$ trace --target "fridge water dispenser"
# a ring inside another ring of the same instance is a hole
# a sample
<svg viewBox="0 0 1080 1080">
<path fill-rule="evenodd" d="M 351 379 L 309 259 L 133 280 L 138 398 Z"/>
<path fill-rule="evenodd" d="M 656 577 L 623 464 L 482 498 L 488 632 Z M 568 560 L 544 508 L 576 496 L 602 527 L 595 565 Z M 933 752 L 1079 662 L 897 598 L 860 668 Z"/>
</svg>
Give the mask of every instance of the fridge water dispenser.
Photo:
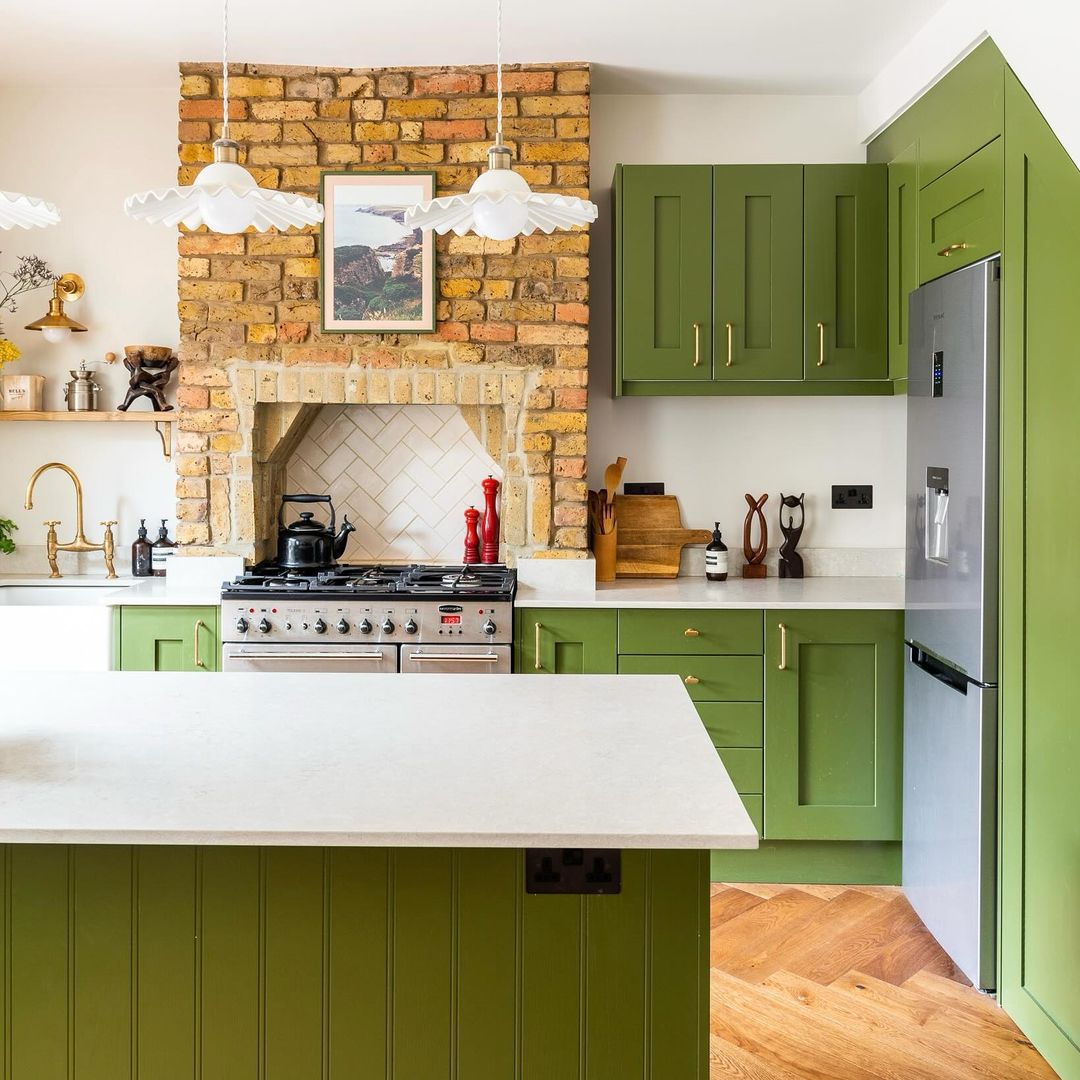
<svg viewBox="0 0 1080 1080">
<path fill-rule="evenodd" d="M 949 493 L 949 470 L 941 467 L 928 467 L 926 473 L 925 551 L 927 560 L 943 565 L 948 565 L 949 558 L 948 525 Z"/>
</svg>

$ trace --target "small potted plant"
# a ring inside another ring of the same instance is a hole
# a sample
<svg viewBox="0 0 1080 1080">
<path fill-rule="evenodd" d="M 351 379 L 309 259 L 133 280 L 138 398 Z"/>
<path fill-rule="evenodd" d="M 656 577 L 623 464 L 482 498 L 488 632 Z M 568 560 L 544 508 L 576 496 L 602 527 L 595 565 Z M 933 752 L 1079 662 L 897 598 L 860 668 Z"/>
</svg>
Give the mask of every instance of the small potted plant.
<svg viewBox="0 0 1080 1080">
<path fill-rule="evenodd" d="M 11 533 L 17 530 L 17 526 L 12 520 L 0 518 L 0 553 L 7 554 L 13 553 L 15 549 L 15 542 L 11 537 Z"/>
<path fill-rule="evenodd" d="M 14 271 L 0 271 L 0 314 L 5 312 L 16 313 L 18 297 L 51 284 L 56 279 L 46 261 L 34 256 L 22 256 L 18 260 Z M 0 374 L 0 382 L 4 407 L 12 409 L 14 401 L 19 401 L 21 408 L 40 408 L 40 388 L 44 381 L 41 376 L 8 376 Z M 5 337 L 3 323 L 0 319 L 0 370 L 20 357 L 20 351 L 16 345 Z M 33 381 L 35 393 L 31 393 L 31 380 Z M 0 551 L 6 550 L 0 545 Z"/>
</svg>

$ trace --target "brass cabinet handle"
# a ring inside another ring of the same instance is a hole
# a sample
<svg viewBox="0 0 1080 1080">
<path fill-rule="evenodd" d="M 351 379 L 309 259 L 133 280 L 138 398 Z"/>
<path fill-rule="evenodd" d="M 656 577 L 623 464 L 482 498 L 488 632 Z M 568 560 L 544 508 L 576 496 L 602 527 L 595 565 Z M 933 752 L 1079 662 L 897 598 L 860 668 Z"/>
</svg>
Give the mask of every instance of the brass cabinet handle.
<svg viewBox="0 0 1080 1080">
<path fill-rule="evenodd" d="M 537 621 L 534 626 L 535 633 L 534 644 L 534 669 L 538 671 L 543 670 L 541 659 L 541 636 L 542 624 Z"/>
<path fill-rule="evenodd" d="M 694 628 L 688 628 L 684 630 L 684 636 L 690 638 L 696 637 L 700 636 L 700 631 Z"/>
<path fill-rule="evenodd" d="M 687 675 L 684 680 L 685 685 L 697 685 L 700 683 L 700 679 L 692 675 Z"/>
<path fill-rule="evenodd" d="M 730 367 L 733 365 L 733 323 L 729 321 L 725 323 L 727 339 L 727 358 L 725 366 Z"/>
<path fill-rule="evenodd" d="M 966 250 L 969 246 L 966 242 L 958 242 L 949 245 L 937 252 L 939 257 L 949 257 L 956 251 Z"/>
<path fill-rule="evenodd" d="M 698 321 L 693 323 L 694 339 L 694 354 L 693 367 L 699 367 L 701 362 L 700 351 L 700 333 L 701 325 Z"/>
<path fill-rule="evenodd" d="M 194 625 L 194 662 L 196 667 L 205 668 L 206 666 L 200 655 L 200 639 L 199 635 L 200 629 L 206 629 L 206 624 L 202 619 L 197 619 Z"/>
<path fill-rule="evenodd" d="M 780 658 L 778 666 L 778 670 L 782 671 L 787 670 L 787 626 L 783 623 L 779 623 L 778 628 L 780 632 Z"/>
<path fill-rule="evenodd" d="M 816 366 L 820 367 L 824 365 L 825 361 L 825 324 L 819 320 L 816 325 L 818 330 L 819 338 L 819 356 Z"/>
</svg>

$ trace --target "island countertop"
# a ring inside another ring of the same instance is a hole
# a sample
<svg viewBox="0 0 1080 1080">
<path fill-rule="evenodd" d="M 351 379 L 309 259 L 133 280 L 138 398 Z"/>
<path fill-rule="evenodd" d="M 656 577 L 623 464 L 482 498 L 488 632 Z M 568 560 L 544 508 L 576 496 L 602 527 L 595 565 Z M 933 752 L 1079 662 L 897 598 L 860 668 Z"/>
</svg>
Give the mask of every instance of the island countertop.
<svg viewBox="0 0 1080 1080">
<path fill-rule="evenodd" d="M 677 676 L 398 675 L 258 673 L 190 674 L 106 672 L 53 680 L 16 672 L 5 678 L 6 707 L 0 725 L 0 843 L 307 845 L 374 847 L 515 847 L 754 848 L 757 833 Z"/>
</svg>

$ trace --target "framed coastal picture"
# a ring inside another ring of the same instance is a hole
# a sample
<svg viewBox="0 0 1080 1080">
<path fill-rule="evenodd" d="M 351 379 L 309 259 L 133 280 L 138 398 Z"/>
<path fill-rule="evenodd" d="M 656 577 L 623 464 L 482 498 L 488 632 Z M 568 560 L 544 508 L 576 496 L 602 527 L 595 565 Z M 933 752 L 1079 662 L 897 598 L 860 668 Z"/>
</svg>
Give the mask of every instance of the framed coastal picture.
<svg viewBox="0 0 1080 1080">
<path fill-rule="evenodd" d="M 325 212 L 321 241 L 322 277 L 322 330 L 336 333 L 431 332 L 435 331 L 435 255 L 432 231 L 408 228 L 403 220 L 407 206 L 434 198 L 435 173 L 323 172 L 321 192 Z"/>
</svg>

